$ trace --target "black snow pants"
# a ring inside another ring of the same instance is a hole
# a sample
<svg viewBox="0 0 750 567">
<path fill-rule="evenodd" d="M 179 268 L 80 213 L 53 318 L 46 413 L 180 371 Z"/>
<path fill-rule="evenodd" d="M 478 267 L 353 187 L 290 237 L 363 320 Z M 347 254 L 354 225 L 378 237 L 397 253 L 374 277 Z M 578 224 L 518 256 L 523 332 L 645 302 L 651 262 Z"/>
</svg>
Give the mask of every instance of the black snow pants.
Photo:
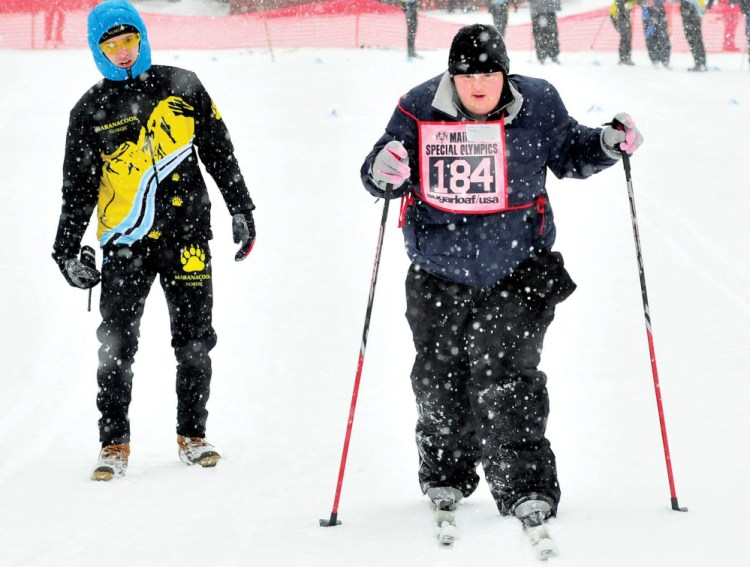
<svg viewBox="0 0 750 567">
<path fill-rule="evenodd" d="M 407 316 L 417 353 L 411 376 L 418 412 L 416 435 L 419 458 L 419 482 L 424 493 L 428 488 L 450 486 L 469 496 L 478 486 L 477 466 L 481 464 L 492 494 L 501 514 L 510 514 L 515 504 L 528 497 L 545 498 L 556 509 L 560 496 L 554 455 L 545 434 L 549 405 L 546 387 L 546 375 L 538 369 L 545 333 L 554 316 L 555 304 L 565 299 L 575 288 L 558 253 L 543 257 L 543 261 L 530 261 L 520 267 L 512 276 L 489 288 L 477 289 L 445 280 L 412 266 L 406 278 Z"/>
<path fill-rule="evenodd" d="M 671 47 L 671 43 L 668 31 L 668 23 L 665 9 L 663 5 L 643 8 L 644 12 L 643 26 L 645 39 L 649 57 L 652 63 L 661 63 L 667 66 L 670 61 Z"/>
<path fill-rule="evenodd" d="M 403 8 L 405 12 L 407 25 L 407 52 L 410 57 L 416 56 L 415 44 L 418 22 L 418 10 L 416 1 L 408 4 L 404 4 Z"/>
<path fill-rule="evenodd" d="M 624 12 L 615 17 L 610 16 L 614 26 L 620 36 L 619 47 L 619 60 L 621 63 L 630 62 L 632 54 L 632 37 L 631 12 Z"/>
<path fill-rule="evenodd" d="M 536 54 L 539 61 L 543 63 L 547 57 L 556 60 L 560 53 L 558 27 L 556 13 L 552 12 L 538 15 L 532 21 L 532 32 L 534 40 Z"/>
<path fill-rule="evenodd" d="M 491 4 L 489 7 L 489 12 L 491 13 L 494 25 L 504 37 L 507 26 L 509 17 L 509 9 L 507 3 L 501 5 L 497 4 Z"/>
<path fill-rule="evenodd" d="M 680 11 L 682 19 L 684 32 L 688 43 L 696 66 L 702 66 L 706 64 L 706 53 L 702 35 L 702 17 L 693 5 L 683 0 L 680 4 Z"/>
<path fill-rule="evenodd" d="M 210 350 L 216 345 L 216 336 L 212 324 L 212 275 L 208 242 L 173 243 L 155 242 L 137 242 L 131 246 L 109 246 L 104 249 L 100 306 L 102 322 L 96 333 L 100 342 L 99 356 L 97 405 L 101 415 L 99 423 L 101 445 L 130 442 L 129 410 L 133 377 L 132 366 L 138 346 L 140 322 L 147 296 L 157 273 L 166 298 L 169 312 L 173 347 L 177 362 L 177 434 L 194 437 L 204 437 L 207 418 L 206 404 L 209 396 L 211 373 Z"/>
</svg>

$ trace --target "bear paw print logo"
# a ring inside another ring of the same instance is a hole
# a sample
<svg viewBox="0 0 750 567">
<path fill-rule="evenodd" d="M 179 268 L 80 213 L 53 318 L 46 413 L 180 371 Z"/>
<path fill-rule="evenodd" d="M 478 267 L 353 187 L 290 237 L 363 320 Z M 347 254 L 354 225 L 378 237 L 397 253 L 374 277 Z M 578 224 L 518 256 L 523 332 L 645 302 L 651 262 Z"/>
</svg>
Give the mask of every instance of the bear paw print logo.
<svg viewBox="0 0 750 567">
<path fill-rule="evenodd" d="M 178 196 L 173 196 L 171 200 L 171 204 L 176 207 L 181 207 L 183 203 L 182 199 Z"/>
<path fill-rule="evenodd" d="M 186 272 L 191 272 L 202 271 L 205 267 L 205 263 L 206 257 L 204 252 L 200 247 L 191 245 L 189 248 L 184 248 L 181 255 L 181 262 L 183 266 L 183 270 Z"/>
</svg>

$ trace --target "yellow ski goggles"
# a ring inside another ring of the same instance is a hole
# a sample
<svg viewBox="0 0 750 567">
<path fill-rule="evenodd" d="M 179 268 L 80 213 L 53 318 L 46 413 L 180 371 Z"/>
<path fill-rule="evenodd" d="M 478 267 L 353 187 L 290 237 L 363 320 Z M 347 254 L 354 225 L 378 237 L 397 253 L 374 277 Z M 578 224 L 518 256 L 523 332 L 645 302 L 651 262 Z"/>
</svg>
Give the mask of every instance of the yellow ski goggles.
<svg viewBox="0 0 750 567">
<path fill-rule="evenodd" d="M 128 50 L 138 46 L 140 39 L 140 34 L 136 33 L 131 33 L 119 40 L 115 41 L 108 40 L 99 44 L 99 46 L 102 52 L 109 55 L 113 55 L 123 48 Z"/>
</svg>

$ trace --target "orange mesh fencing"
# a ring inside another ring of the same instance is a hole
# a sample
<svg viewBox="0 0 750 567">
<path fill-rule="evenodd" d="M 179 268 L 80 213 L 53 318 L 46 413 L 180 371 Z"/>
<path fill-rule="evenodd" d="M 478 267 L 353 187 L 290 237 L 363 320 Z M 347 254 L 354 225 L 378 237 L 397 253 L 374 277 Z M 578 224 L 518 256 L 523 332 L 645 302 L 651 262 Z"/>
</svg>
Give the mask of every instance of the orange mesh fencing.
<svg viewBox="0 0 750 567">
<path fill-rule="evenodd" d="M 142 13 L 154 49 L 223 49 L 288 48 L 377 48 L 406 49 L 406 20 L 400 9 L 370 0 L 357 0 L 347 2 L 333 1 L 269 12 L 256 12 L 226 16 L 184 16 Z M 35 10 L 0 14 L 0 48 L 22 49 L 69 48 L 79 49 L 87 47 L 86 34 L 87 8 L 65 12 L 62 40 L 54 43 L 45 39 L 45 10 Z M 609 52 L 618 50 L 619 37 L 609 18 L 609 7 L 604 7 L 579 14 L 559 17 L 558 22 L 561 52 L 595 51 Z M 419 14 L 416 49 L 435 49 L 448 48 L 453 37 L 462 24 L 431 16 L 427 11 Z M 707 53 L 721 52 L 725 46 L 725 6 L 716 6 L 703 16 L 703 35 Z M 525 24 L 510 25 L 506 31 L 506 43 L 510 51 L 526 51 L 534 49 L 530 22 Z M 673 52 L 688 52 L 689 48 L 683 32 L 678 3 L 666 3 Z M 633 50 L 644 50 L 645 46 L 640 7 L 633 9 Z M 735 41 L 738 50 L 747 51 L 744 16 L 735 20 Z M 45 0 L 10 0 L 18 2 L 40 2 Z M 345 4 L 347 9 L 331 9 Z M 91 0 L 79 0 L 83 5 Z"/>
</svg>

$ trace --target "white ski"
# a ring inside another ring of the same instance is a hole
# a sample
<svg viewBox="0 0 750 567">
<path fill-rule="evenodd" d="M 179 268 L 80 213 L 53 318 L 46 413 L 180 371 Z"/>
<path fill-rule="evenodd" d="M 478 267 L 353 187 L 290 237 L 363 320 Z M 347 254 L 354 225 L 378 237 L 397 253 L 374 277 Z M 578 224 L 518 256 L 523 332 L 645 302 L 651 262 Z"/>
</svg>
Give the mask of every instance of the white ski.
<svg viewBox="0 0 750 567">
<path fill-rule="evenodd" d="M 438 542 L 445 547 L 452 547 L 453 543 L 459 538 L 459 532 L 455 522 L 455 512 L 457 503 L 462 499 L 462 493 L 457 489 L 450 487 L 432 487 L 427 489 L 426 493 L 432 503 L 432 507 L 436 528 Z"/>
<path fill-rule="evenodd" d="M 459 536 L 459 532 L 455 522 L 455 511 L 441 510 L 438 507 L 433 510 L 436 524 L 438 542 L 444 546 L 452 546 Z"/>
<path fill-rule="evenodd" d="M 551 507 L 550 503 L 543 499 L 530 498 L 516 505 L 513 514 L 522 521 L 524 531 L 538 560 L 545 561 L 550 557 L 557 555 L 557 550 L 554 542 L 547 531 L 545 520 L 551 513 Z"/>
<path fill-rule="evenodd" d="M 524 525 L 524 531 L 538 560 L 545 561 L 549 558 L 557 555 L 557 549 L 555 544 L 548 532 L 544 523 L 534 526 Z"/>
</svg>

